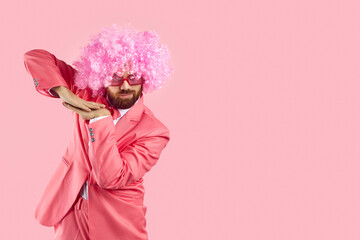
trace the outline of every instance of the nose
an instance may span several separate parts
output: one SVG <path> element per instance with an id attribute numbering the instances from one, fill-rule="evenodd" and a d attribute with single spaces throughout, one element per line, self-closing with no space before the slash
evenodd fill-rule
<path id="1" fill-rule="evenodd" d="M 130 88 L 130 86 L 128 82 L 126 81 L 128 80 L 124 80 L 121 86 L 120 87 L 121 90 L 129 90 Z"/>

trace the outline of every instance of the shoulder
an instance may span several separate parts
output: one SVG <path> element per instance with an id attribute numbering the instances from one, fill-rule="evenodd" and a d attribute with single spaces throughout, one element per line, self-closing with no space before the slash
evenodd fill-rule
<path id="1" fill-rule="evenodd" d="M 149 108 L 144 105 L 144 110 L 142 114 L 142 116 L 138 124 L 138 126 L 144 129 L 146 129 L 147 134 L 145 135 L 161 135 L 169 138 L 170 132 L 168 128 L 159 120 Z"/>

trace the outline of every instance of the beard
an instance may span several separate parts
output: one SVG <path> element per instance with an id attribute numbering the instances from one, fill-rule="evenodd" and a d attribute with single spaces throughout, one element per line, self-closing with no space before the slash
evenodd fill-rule
<path id="1" fill-rule="evenodd" d="M 140 96 L 142 92 L 143 87 L 141 84 L 141 87 L 139 91 L 138 92 L 133 90 L 122 90 L 114 94 L 107 92 L 108 99 L 112 106 L 116 108 L 125 109 L 127 109 L 133 106 Z M 133 96 L 131 97 L 123 98 L 118 95 L 120 94 L 130 94 Z"/>

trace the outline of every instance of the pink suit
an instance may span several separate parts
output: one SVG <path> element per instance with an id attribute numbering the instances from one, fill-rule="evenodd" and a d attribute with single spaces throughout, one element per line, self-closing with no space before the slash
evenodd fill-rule
<path id="1" fill-rule="evenodd" d="M 35 209 L 35 217 L 39 223 L 45 226 L 53 226 L 60 222 L 73 206 L 75 201 L 84 182 L 88 179 L 88 212 L 89 238 L 93 240 L 111 240 L 115 239 L 130 240 L 148 240 L 145 215 L 147 207 L 143 205 L 144 196 L 143 177 L 157 162 L 162 151 L 169 141 L 169 131 L 165 125 L 161 123 L 143 103 L 143 94 L 139 100 L 120 120 L 115 127 L 110 116 L 91 123 L 80 118 L 78 114 L 73 114 L 76 121 L 73 137 L 42 195 Z M 78 96 L 86 100 L 104 103 L 107 107 L 111 107 L 103 95 L 93 100 L 89 90 L 76 89 L 73 78 L 77 71 L 72 67 L 45 50 L 35 49 L 24 53 L 24 63 L 27 70 L 33 77 L 36 90 L 45 96 L 52 97 L 46 90 L 56 86 L 66 86 Z"/>

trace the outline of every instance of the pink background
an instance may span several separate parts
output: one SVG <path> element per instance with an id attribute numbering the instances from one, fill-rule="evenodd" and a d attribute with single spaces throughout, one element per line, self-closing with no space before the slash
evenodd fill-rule
<path id="1" fill-rule="evenodd" d="M 145 177 L 147 216 L 147 228 L 150 240 L 220 240 L 295 240 L 314 239 L 339 240 L 360 239 L 360 110 L 360 67 L 360 6 L 357 1 L 334 0 L 330 1 L 299 0 L 195 1 L 109 1 L 60 1 L 34 0 L 30 1 L 4 1 L 0 3 L 1 50 L 0 67 L 2 76 L 1 115 L 0 222 L 0 239 L 53 239 L 53 228 L 46 228 L 34 220 L 34 208 L 45 186 L 68 144 L 74 124 L 70 111 L 61 105 L 61 100 L 47 98 L 37 93 L 30 75 L 26 72 L 23 62 L 23 53 L 34 48 L 46 49 L 69 64 L 78 56 L 80 48 L 88 43 L 88 36 L 113 23 L 121 24 L 130 22 L 140 30 L 155 29 L 170 49 L 175 72 L 164 87 L 157 92 L 145 95 L 144 102 L 170 130 L 171 138 L 158 163 Z"/>

